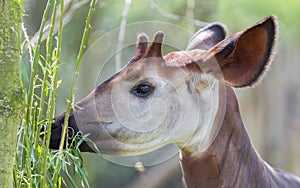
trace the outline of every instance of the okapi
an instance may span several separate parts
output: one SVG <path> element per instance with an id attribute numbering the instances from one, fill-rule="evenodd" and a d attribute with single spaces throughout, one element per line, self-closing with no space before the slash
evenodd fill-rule
<path id="1" fill-rule="evenodd" d="M 144 34 L 138 34 L 135 54 L 124 68 L 99 86 L 83 99 L 76 103 L 71 112 L 68 126 L 76 133 L 80 131 L 88 136 L 102 153 L 110 155 L 135 155 L 147 153 L 170 143 L 176 144 L 180 151 L 180 160 L 185 181 L 188 187 L 300 187 L 300 178 L 290 173 L 270 167 L 259 155 L 252 144 L 242 121 L 236 96 L 233 89 L 254 86 L 261 81 L 271 64 L 273 56 L 277 30 L 277 21 L 275 16 L 269 16 L 244 31 L 238 32 L 227 38 L 225 28 L 220 24 L 214 23 L 198 31 L 192 38 L 186 50 L 173 52 L 162 56 L 163 31 L 155 33 L 153 40 L 148 48 L 148 37 Z M 65 112 L 55 118 L 52 128 L 50 148 L 57 149 L 59 145 Z M 79 148 L 84 152 L 92 152 L 96 150 L 84 141 Z M 69 142 L 74 137 L 69 131 Z"/>

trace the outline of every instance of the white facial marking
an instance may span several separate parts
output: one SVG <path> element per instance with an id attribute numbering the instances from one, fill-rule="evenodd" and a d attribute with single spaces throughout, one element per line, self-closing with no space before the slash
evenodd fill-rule
<path id="1" fill-rule="evenodd" d="M 187 114 L 188 118 L 192 120 L 197 121 L 198 119 L 197 127 L 191 126 L 187 123 L 182 132 L 186 133 L 183 135 L 189 135 L 185 143 L 180 143 L 176 145 L 181 149 L 188 149 L 189 151 L 193 151 L 191 155 L 196 155 L 204 151 L 210 144 L 213 141 L 214 137 L 211 137 L 212 129 L 214 125 L 214 121 L 219 107 L 219 83 L 212 75 L 206 74 L 197 74 L 192 77 L 192 82 L 194 83 L 193 94 L 195 98 L 198 110 L 199 108 L 198 114 L 195 114 L 193 108 L 190 108 L 190 110 Z"/>

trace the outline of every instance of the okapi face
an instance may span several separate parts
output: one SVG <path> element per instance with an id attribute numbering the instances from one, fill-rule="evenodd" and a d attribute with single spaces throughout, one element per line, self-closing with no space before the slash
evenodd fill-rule
<path id="1" fill-rule="evenodd" d="M 250 86 L 256 83 L 262 76 L 269 64 L 275 33 L 274 17 L 268 17 L 247 30 L 225 39 L 225 29 L 219 24 L 213 24 L 197 32 L 192 38 L 186 51 L 173 52 L 163 56 L 161 50 L 163 39 L 163 32 L 157 32 L 149 47 L 146 34 L 140 34 L 137 39 L 135 55 L 122 70 L 103 83 L 82 100 L 77 103 L 71 113 L 69 124 L 76 132 L 80 131 L 84 134 L 89 134 L 89 138 L 94 142 L 100 151 L 106 154 L 121 155 L 135 155 L 149 152 L 169 143 L 175 143 L 180 149 L 193 150 L 195 145 L 202 150 L 206 148 L 218 132 L 219 125 L 215 122 L 223 99 L 220 94 L 224 83 L 234 87 Z M 61 128 L 64 118 L 64 113 L 57 117 L 53 125 L 50 148 L 57 148 L 60 140 Z M 81 147 L 81 151 L 93 151 L 85 142 Z"/>

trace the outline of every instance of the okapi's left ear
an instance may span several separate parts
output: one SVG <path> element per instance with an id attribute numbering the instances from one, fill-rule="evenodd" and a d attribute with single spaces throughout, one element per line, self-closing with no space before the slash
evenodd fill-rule
<path id="1" fill-rule="evenodd" d="M 236 87 L 241 87 L 252 86 L 259 82 L 263 77 L 265 73 L 271 65 L 274 45 L 276 37 L 276 28 L 277 24 L 276 17 L 271 16 L 264 19 L 256 24 L 252 27 L 242 32 L 237 33 L 226 39 L 221 42 L 208 51 L 215 57 L 219 64 L 224 78 L 225 83 L 231 86 Z"/>
<path id="2" fill-rule="evenodd" d="M 226 36 L 226 31 L 223 25 L 219 23 L 213 23 L 197 31 L 192 37 L 186 49 L 186 51 L 197 49 L 208 50 L 224 39 Z"/>

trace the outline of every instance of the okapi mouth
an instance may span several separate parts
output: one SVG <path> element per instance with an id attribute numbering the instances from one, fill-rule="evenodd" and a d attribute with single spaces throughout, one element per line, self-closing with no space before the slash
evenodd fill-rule
<path id="1" fill-rule="evenodd" d="M 55 119 L 55 122 L 52 123 L 50 141 L 49 148 L 52 149 L 59 149 L 63 127 L 65 116 L 65 112 L 62 113 L 53 119 Z M 75 138 L 75 135 L 79 132 L 80 132 L 77 126 L 76 121 L 73 112 L 71 110 L 68 122 L 68 128 L 66 138 L 68 142 L 68 144 L 71 144 Z M 87 143 L 86 141 L 83 141 L 80 145 L 79 147 L 80 151 L 85 152 L 95 152 Z M 41 133 L 46 131 L 47 128 L 46 125 L 43 125 L 41 129 Z M 44 139 L 44 134 L 43 135 L 42 133 L 41 138 Z M 64 144 L 64 148 L 66 148 L 66 144 Z"/>

